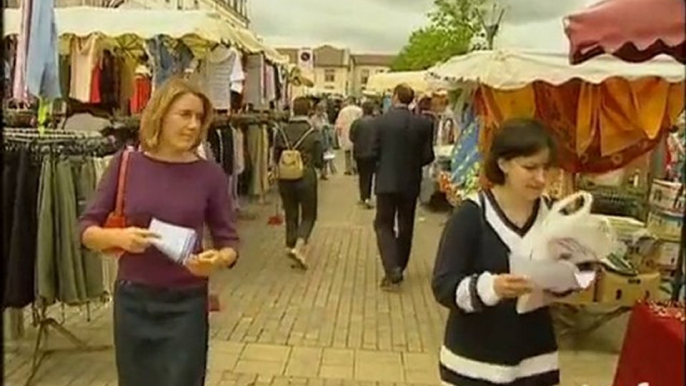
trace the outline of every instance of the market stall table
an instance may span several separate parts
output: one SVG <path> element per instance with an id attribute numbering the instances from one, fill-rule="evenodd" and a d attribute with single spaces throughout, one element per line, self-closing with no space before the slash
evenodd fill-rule
<path id="1" fill-rule="evenodd" d="M 620 356 L 613 386 L 632 386 L 644 383 L 657 386 L 684 386 L 684 346 L 685 342 L 684 321 L 684 306 L 660 306 L 654 303 L 642 303 L 635 306 L 631 315 L 622 350 Z M 655 311 L 658 307 L 662 311 Z"/>

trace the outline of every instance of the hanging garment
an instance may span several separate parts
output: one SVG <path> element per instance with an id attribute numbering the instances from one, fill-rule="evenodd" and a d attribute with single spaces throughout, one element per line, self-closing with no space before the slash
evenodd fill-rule
<path id="1" fill-rule="evenodd" d="M 243 92 L 246 75 L 243 68 L 243 59 L 242 55 L 238 50 L 234 50 L 235 55 L 232 58 L 233 63 L 231 65 L 231 76 L 230 74 L 231 83 L 230 90 L 239 94 L 242 94 Z"/>
<path id="2" fill-rule="evenodd" d="M 93 73 L 93 69 L 100 60 L 101 52 L 99 45 L 99 37 L 96 33 L 86 38 L 73 38 L 71 42 L 71 76 L 70 97 L 82 102 L 87 103 L 91 100 L 91 86 Z"/>
<path id="3" fill-rule="evenodd" d="M 101 102 L 108 108 L 115 108 L 119 106 L 120 84 L 120 78 L 118 74 L 120 73 L 119 65 L 119 61 L 109 50 L 105 50 L 102 57 L 100 69 L 100 96 Z"/>
<path id="4" fill-rule="evenodd" d="M 274 66 L 268 64 L 265 68 L 265 80 L 264 84 L 265 90 L 264 94 L 266 102 L 272 102 L 276 101 L 276 74 Z"/>
<path id="5" fill-rule="evenodd" d="M 3 231 L 4 235 L 3 256 L 3 272 L 5 287 L 3 307 L 22 308 L 32 303 L 35 299 L 34 290 L 34 277 L 36 258 L 36 237 L 38 190 L 40 174 L 40 165 L 35 162 L 25 149 L 18 152 L 5 152 L 4 157 L 3 184 Z"/>
<path id="6" fill-rule="evenodd" d="M 158 87 L 174 74 L 175 66 L 174 59 L 170 51 L 164 43 L 162 35 L 158 35 L 146 42 L 146 47 L 152 61 L 154 70 L 153 73 L 153 87 L 156 88 Z"/>
<path id="7" fill-rule="evenodd" d="M 98 104 L 102 102 L 101 95 L 101 76 L 102 70 L 101 63 L 99 62 L 94 65 L 92 72 L 91 81 L 91 87 L 89 103 Z"/>
<path id="8" fill-rule="evenodd" d="M 266 126 L 260 125 L 248 125 L 247 137 L 248 151 L 252 168 L 252 174 L 250 190 L 250 194 L 254 196 L 263 196 L 268 190 L 269 186 L 268 175 L 269 143 Z"/>
<path id="9" fill-rule="evenodd" d="M 123 57 L 117 56 L 119 72 L 119 76 L 118 77 L 120 86 L 118 99 L 119 101 L 119 107 L 122 111 L 124 115 L 134 114 L 131 111 L 131 102 L 134 95 L 136 72 L 135 72 L 137 65 L 136 59 L 128 55 Z"/>
<path id="10" fill-rule="evenodd" d="M 264 88 L 264 57 L 260 54 L 254 54 L 252 55 L 248 55 L 246 59 L 246 70 L 245 95 L 245 103 L 250 104 L 256 109 L 262 109 L 266 103 L 262 97 Z"/>
<path id="11" fill-rule="evenodd" d="M 20 6 L 20 14 L 22 17 L 18 39 L 17 50 L 14 71 L 13 87 L 12 94 L 13 98 L 22 101 L 28 100 L 27 79 L 27 60 L 29 44 L 30 26 L 32 9 L 34 0 L 23 0 Z"/>
<path id="12" fill-rule="evenodd" d="M 206 74 L 204 83 L 206 92 L 215 109 L 222 110 L 229 110 L 231 105 L 230 96 L 232 65 L 234 61 L 235 52 L 222 45 L 217 47 L 208 55 L 205 68 Z"/>
<path id="13" fill-rule="evenodd" d="M 152 83 L 150 77 L 143 75 L 137 75 L 134 81 L 134 93 L 131 99 L 130 106 L 131 114 L 137 114 L 141 113 L 147 104 L 151 96 L 152 90 Z"/>
<path id="14" fill-rule="evenodd" d="M 54 12 L 54 0 L 38 0 L 32 2 L 31 25 L 30 38 L 28 46 L 26 69 L 26 82 L 29 93 L 37 97 L 42 97 L 50 99 L 56 99 L 61 97 L 60 83 L 59 78 L 58 37 Z"/>
<path id="15" fill-rule="evenodd" d="M 233 152 L 234 150 L 234 175 L 239 175 L 244 172 L 246 167 L 245 164 L 244 152 L 245 146 L 244 134 L 243 131 L 236 128 L 232 128 L 234 143 Z"/>

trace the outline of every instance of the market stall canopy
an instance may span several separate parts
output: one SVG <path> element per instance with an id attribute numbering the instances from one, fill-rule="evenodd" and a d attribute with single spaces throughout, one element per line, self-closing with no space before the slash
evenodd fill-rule
<path id="1" fill-rule="evenodd" d="M 493 135 L 504 121 L 513 118 L 534 118 L 544 123 L 550 130 L 558 145 L 558 160 L 561 166 L 571 172 L 587 172 L 600 173 L 619 168 L 654 148 L 664 134 L 673 126 L 684 109 L 684 66 L 671 57 L 661 56 L 641 64 L 624 62 L 609 55 L 604 55 L 577 66 L 571 65 L 565 53 L 551 54 L 504 51 L 482 51 L 454 58 L 429 70 L 429 76 L 451 83 L 455 88 L 476 84 L 475 105 L 480 121 L 480 149 L 487 152 Z"/>
<path id="2" fill-rule="evenodd" d="M 671 83 L 682 82 L 686 77 L 683 65 L 668 56 L 659 56 L 647 62 L 639 64 L 624 62 L 609 55 L 603 55 L 578 65 L 570 64 L 567 56 L 562 53 L 548 53 L 505 51 L 475 51 L 469 54 L 454 57 L 445 62 L 428 69 L 428 77 L 449 83 L 454 87 L 459 87 L 461 83 L 476 83 L 501 90 L 519 89 L 537 81 L 558 86 L 576 78 L 588 83 L 597 84 L 614 77 L 632 80 L 650 77 L 659 77 Z"/>
<path id="3" fill-rule="evenodd" d="M 250 53 L 264 52 L 268 60 L 283 64 L 283 57 L 260 42 L 250 31 L 234 26 L 223 20 L 218 13 L 194 10 L 188 11 L 145 9 L 128 9 L 88 7 L 69 7 L 55 9 L 57 30 L 60 37 L 86 37 L 92 34 L 100 34 L 111 43 L 126 49 L 140 49 L 145 41 L 159 35 L 165 36 L 183 41 L 194 53 L 200 53 L 219 43 L 234 44 Z M 14 9 L 5 9 L 3 13 L 4 29 L 4 36 L 17 35 L 20 28 L 20 12 Z"/>
<path id="4" fill-rule="evenodd" d="M 565 20 L 565 31 L 569 39 L 570 47 L 569 59 L 574 65 L 604 53 L 609 53 L 629 62 L 642 62 L 662 53 L 667 54 L 686 64 L 686 2 L 682 0 L 606 0 L 583 11 L 568 16 Z"/>
<path id="5" fill-rule="evenodd" d="M 425 71 L 415 71 L 411 72 L 391 72 L 374 74 L 370 76 L 364 90 L 380 94 L 391 91 L 400 84 L 405 83 L 409 85 L 417 93 L 424 93 L 430 91 L 430 85 L 426 78 L 426 74 Z"/>

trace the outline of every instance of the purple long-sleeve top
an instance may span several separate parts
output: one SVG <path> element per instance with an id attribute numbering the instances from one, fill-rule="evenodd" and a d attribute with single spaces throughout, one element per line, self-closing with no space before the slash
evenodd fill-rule
<path id="1" fill-rule="evenodd" d="M 129 226 L 148 228 L 152 218 L 196 230 L 199 236 L 194 253 L 200 252 L 204 225 L 209 228 L 216 249 L 228 247 L 237 249 L 239 239 L 235 226 L 235 218 L 226 175 L 218 164 L 204 160 L 187 163 L 171 163 L 153 159 L 140 152 L 130 154 L 125 193 L 124 210 Z M 153 246 L 141 254 L 125 253 L 119 260 L 118 279 L 155 287 L 191 287 L 204 285 L 207 280 L 193 275 L 183 266 L 173 262 Z M 114 210 L 121 151 L 113 159 L 101 180 L 94 197 L 79 220 L 80 236 L 90 226 L 102 226 L 108 215 Z"/>

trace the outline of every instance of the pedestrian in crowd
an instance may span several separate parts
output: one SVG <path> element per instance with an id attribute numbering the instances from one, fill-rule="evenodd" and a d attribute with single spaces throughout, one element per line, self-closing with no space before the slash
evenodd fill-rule
<path id="1" fill-rule="evenodd" d="M 317 218 L 318 206 L 318 192 L 317 169 L 323 168 L 323 145 L 322 134 L 313 127 L 309 118 L 311 103 L 307 98 L 299 97 L 293 101 L 292 117 L 283 129 L 279 129 L 274 141 L 275 157 L 280 163 L 285 152 L 298 152 L 298 157 L 302 166 L 300 173 L 302 177 L 295 179 L 285 179 L 284 175 L 279 176 L 279 190 L 285 215 L 287 256 L 295 262 L 295 267 L 302 269 L 307 269 L 307 249 L 310 237 Z"/>
<path id="2" fill-rule="evenodd" d="M 374 157 L 374 142 L 375 136 L 374 132 L 375 128 L 374 123 L 374 102 L 368 101 L 362 104 L 363 116 L 353 122 L 350 132 L 350 140 L 353 146 L 353 153 L 359 174 L 358 180 L 359 184 L 360 203 L 370 210 L 372 208 L 371 197 L 373 179 L 376 167 L 376 161 Z"/>
<path id="3" fill-rule="evenodd" d="M 445 226 L 435 262 L 432 285 L 436 300 L 449 310 L 443 346 L 440 353 L 440 376 L 445 385 L 530 385 L 547 386 L 560 384 L 556 338 L 548 307 L 520 315 L 516 309 L 516 298 L 533 290 L 526 278 L 509 272 L 509 258 L 529 232 L 537 229 L 548 212 L 548 203 L 543 194 L 546 184 L 546 173 L 554 158 L 554 144 L 545 128 L 538 121 L 519 119 L 504 123 L 494 138 L 484 164 L 485 175 L 493 187 L 484 190 L 464 201 Z"/>
<path id="4" fill-rule="evenodd" d="M 389 290 L 396 289 L 403 280 L 405 271 L 409 262 L 413 236 L 416 205 L 421 183 L 423 166 L 430 164 L 435 159 L 432 143 L 432 123 L 428 118 L 412 113 L 409 109 L 409 104 L 414 100 L 414 92 L 408 85 L 402 84 L 395 88 L 393 95 L 393 106 L 386 113 L 375 120 L 376 129 L 375 134 L 374 157 L 377 167 L 375 181 L 375 191 L 377 199 L 377 211 L 374 223 L 378 246 L 384 268 L 385 276 L 381 283 L 382 288 Z"/>
<path id="5" fill-rule="evenodd" d="M 341 147 L 344 151 L 345 171 L 345 175 L 353 175 L 356 169 L 353 158 L 352 145 L 349 138 L 349 133 L 353 122 L 357 119 L 362 117 L 363 115 L 362 109 L 357 105 L 354 97 L 349 97 L 346 101 L 344 106 L 337 117 L 335 126 Z"/>
<path id="6" fill-rule="evenodd" d="M 95 196 L 79 221 L 81 242 L 88 248 L 97 251 L 122 250 L 114 295 L 114 344 L 119 386 L 161 385 L 178 386 L 203 386 L 207 364 L 208 334 L 208 278 L 214 271 L 232 266 L 236 261 L 238 239 L 226 175 L 218 164 L 201 159 L 196 151 L 204 139 L 212 119 L 212 105 L 204 94 L 184 80 L 173 78 L 156 90 L 143 113 L 139 135 L 141 152 L 125 149 L 116 155 L 102 179 Z M 152 218 L 195 230 L 199 240 L 203 240 L 203 228 L 205 223 L 211 232 L 214 249 L 201 250 L 200 243 L 196 244 L 191 257 L 184 263 L 175 263 L 152 245 L 157 236 L 147 230 Z M 120 194 L 124 202 L 125 228 L 108 228 L 108 222 Z"/>
<path id="7" fill-rule="evenodd" d="M 327 111 L 327 104 L 326 100 L 320 100 L 316 105 L 314 113 L 311 118 L 311 122 L 315 129 L 321 133 L 323 144 L 324 157 L 323 166 L 321 170 L 321 180 L 327 180 L 329 174 L 335 174 L 336 170 L 334 162 L 334 144 L 333 137 L 335 134 L 333 127 L 329 122 Z"/>

